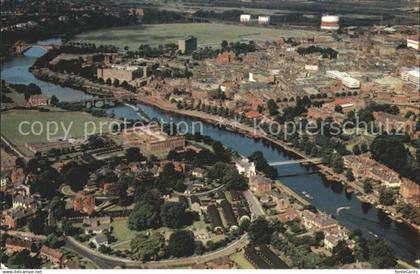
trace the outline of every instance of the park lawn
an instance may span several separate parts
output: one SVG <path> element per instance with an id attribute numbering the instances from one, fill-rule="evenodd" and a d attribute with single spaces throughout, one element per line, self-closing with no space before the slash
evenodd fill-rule
<path id="1" fill-rule="evenodd" d="M 315 32 L 300 30 L 290 30 L 267 28 L 252 26 L 245 26 L 225 24 L 201 23 L 179 23 L 175 24 L 165 24 L 141 25 L 122 27 L 103 29 L 86 32 L 75 36 L 74 41 L 93 43 L 100 45 L 113 45 L 123 49 L 126 45 L 132 50 L 137 50 L 140 44 L 147 44 L 155 46 L 171 43 L 177 43 L 178 40 L 188 36 L 193 36 L 198 37 L 198 46 L 219 46 L 221 41 L 225 40 L 234 42 L 239 41 L 274 41 L 281 37 L 312 37 L 316 34 Z"/>
<path id="2" fill-rule="evenodd" d="M 12 93 L 7 93 L 6 96 L 10 98 L 17 104 L 20 106 L 26 106 L 27 102 L 23 94 L 20 94 L 14 91 L 10 92 Z"/>
<path id="3" fill-rule="evenodd" d="M 130 240 L 134 238 L 137 232 L 133 231 L 128 228 L 128 221 L 129 220 L 126 219 L 122 220 L 114 220 L 111 224 L 111 225 L 113 229 L 112 233 L 115 238 L 117 239 L 117 243 L 126 241 Z"/>
<path id="4" fill-rule="evenodd" d="M 254 269 L 254 268 L 251 263 L 247 261 L 242 252 L 238 252 L 230 256 L 231 260 L 232 259 L 237 265 L 238 263 L 239 269 Z"/>
<path id="5" fill-rule="evenodd" d="M 1 113 L 1 135 L 3 136 L 15 146 L 19 151 L 28 156 L 34 155 L 31 151 L 25 147 L 25 143 L 30 142 L 43 142 L 47 141 L 47 131 L 46 133 L 47 122 L 57 122 L 59 126 L 56 134 L 52 134 L 49 138 L 60 138 L 64 137 L 64 131 L 62 125 L 66 128 L 70 128 L 69 137 L 76 138 L 85 138 L 85 126 L 87 130 L 86 134 L 91 132 L 100 133 L 100 122 L 109 122 L 114 121 L 114 119 L 103 117 L 96 117 L 84 112 L 70 112 L 60 110 L 56 112 L 54 108 L 53 111 L 47 112 L 40 112 L 36 110 L 13 110 Z M 35 135 L 34 132 L 29 132 L 28 136 L 19 133 L 19 125 L 21 122 L 29 122 L 29 125 L 26 123 L 23 128 L 26 131 L 30 131 L 30 124 L 39 121 L 45 130 L 39 135 Z M 102 126 L 102 133 L 109 132 L 108 126 Z M 40 125 L 38 124 L 35 128 L 37 132 L 40 128 Z M 51 133 L 56 133 L 52 129 Z"/>

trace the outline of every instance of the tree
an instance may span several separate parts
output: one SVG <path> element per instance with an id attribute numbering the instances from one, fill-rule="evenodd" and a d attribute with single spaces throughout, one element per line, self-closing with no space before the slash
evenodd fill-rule
<path id="1" fill-rule="evenodd" d="M 32 218 L 30 219 L 28 223 L 28 227 L 31 232 L 35 234 L 42 234 L 45 226 L 45 222 L 46 218 L 45 214 L 42 212 L 41 212 L 37 214 Z"/>
<path id="2" fill-rule="evenodd" d="M 119 87 L 120 83 L 118 79 L 115 79 L 113 83 L 114 87 Z"/>
<path id="3" fill-rule="evenodd" d="M 362 143 L 364 144 L 361 144 L 360 149 L 362 153 L 364 153 L 368 152 L 368 147 L 366 143 Z"/>
<path id="4" fill-rule="evenodd" d="M 337 153 L 334 153 L 331 157 L 331 165 L 334 171 L 334 172 L 338 173 L 342 173 L 344 168 L 344 166 L 343 157 Z"/>
<path id="5" fill-rule="evenodd" d="M 335 108 L 335 112 L 342 113 L 343 113 L 343 109 L 341 105 L 336 105 Z"/>
<path id="6" fill-rule="evenodd" d="M 395 199 L 394 192 L 390 189 L 385 188 L 381 188 L 379 191 L 379 202 L 384 205 L 388 205 L 386 206 L 392 205 L 395 203 Z"/>
<path id="7" fill-rule="evenodd" d="M 146 157 L 141 153 L 139 148 L 135 147 L 131 147 L 127 149 L 126 152 L 127 161 L 130 162 L 138 162 L 146 160 Z"/>
<path id="8" fill-rule="evenodd" d="M 168 247 L 169 254 L 175 257 L 179 257 L 190 256 L 195 253 L 194 252 L 195 245 L 194 242 L 194 235 L 192 231 L 186 230 L 178 230 L 171 234 L 171 235 L 169 239 Z"/>
<path id="9" fill-rule="evenodd" d="M 71 187 L 72 191 L 76 192 L 81 191 L 87 182 L 87 181 L 89 177 L 89 173 L 88 169 L 86 165 L 80 165 L 75 162 L 70 162 L 62 169 L 65 171 L 65 175 L 64 173 L 65 182 Z"/>
<path id="10" fill-rule="evenodd" d="M 317 231 L 318 232 L 315 232 L 314 236 L 314 240 L 318 245 L 322 242 L 320 241 L 323 241 L 325 237 L 325 235 L 323 231 Z"/>
<path id="11" fill-rule="evenodd" d="M 157 261 L 165 256 L 165 240 L 163 236 L 159 233 L 153 233 L 149 236 L 142 234 L 138 234 L 132 239 L 130 243 L 130 247 L 132 252 L 132 259 L 140 260 L 144 262 L 149 261 Z"/>
<path id="12" fill-rule="evenodd" d="M 59 99 L 54 95 L 50 98 L 50 103 L 55 106 L 59 103 Z"/>
<path id="13" fill-rule="evenodd" d="M 264 157 L 263 153 L 261 151 L 257 151 L 252 154 L 252 155 L 248 157 L 250 161 L 254 162 L 258 171 L 262 172 L 268 177 L 273 180 L 277 178 L 277 169 L 276 169 L 268 164 L 267 160 Z"/>
<path id="14" fill-rule="evenodd" d="M 371 152 L 374 159 L 380 162 L 397 171 L 402 173 L 406 170 L 408 157 L 408 153 L 404 145 L 398 136 L 383 135 L 379 135 L 373 140 L 371 147 Z"/>
<path id="15" fill-rule="evenodd" d="M 32 186 L 33 191 L 38 192 L 41 196 L 45 198 L 50 199 L 55 195 L 60 184 L 60 176 L 58 172 L 54 168 L 48 167 L 48 169 L 42 172 L 36 179 L 33 185 Z"/>
<path id="16" fill-rule="evenodd" d="M 220 141 L 216 141 L 212 144 L 212 148 L 214 152 L 216 159 L 216 161 L 227 162 L 231 161 L 230 160 L 230 155 L 228 151 L 227 152 L 225 148 Z"/>
<path id="17" fill-rule="evenodd" d="M 164 225 L 170 228 L 180 228 L 185 222 L 186 214 L 185 210 L 186 210 L 185 204 L 178 202 L 170 202 L 163 204 L 161 207 L 161 212 L 160 214 L 163 225 Z"/>
<path id="18" fill-rule="evenodd" d="M 277 114 L 278 114 L 278 107 L 274 100 L 272 99 L 271 99 L 267 101 L 267 104 L 269 112 L 270 115 L 273 116 Z"/>
<path id="19" fill-rule="evenodd" d="M 366 179 L 363 183 L 363 189 L 366 194 L 372 193 L 373 191 L 373 187 L 371 181 L 368 179 Z"/>
<path id="20" fill-rule="evenodd" d="M 152 204 L 146 203 L 137 206 L 129 216 L 128 221 L 128 227 L 132 230 L 140 231 L 151 228 L 158 228 L 161 224 L 161 222 L 158 208 Z"/>
<path id="21" fill-rule="evenodd" d="M 226 184 L 225 185 L 228 190 L 245 190 L 249 187 L 245 179 L 242 175 L 238 173 L 237 169 L 231 166 L 229 166 L 229 167 L 226 171 L 224 177 L 223 175 L 222 182 Z"/>
<path id="22" fill-rule="evenodd" d="M 266 219 L 262 217 L 258 217 L 258 218 L 251 222 L 250 227 L 249 225 L 248 233 L 251 243 L 256 244 L 266 244 L 270 243 L 271 237 L 273 230 L 269 223 Z"/>
<path id="23" fill-rule="evenodd" d="M 360 155 L 361 153 L 361 151 L 359 145 L 354 145 L 352 149 L 354 155 Z"/>
<path id="24" fill-rule="evenodd" d="M 42 261 L 41 259 L 37 257 L 33 257 L 30 255 L 30 251 L 26 249 L 23 250 L 14 254 L 8 258 L 8 267 L 12 269 L 35 269 L 40 267 Z"/>
<path id="25" fill-rule="evenodd" d="M 395 266 L 397 262 L 395 256 L 394 250 L 393 249 L 385 240 L 381 239 L 375 239 L 370 241 L 369 241 L 368 245 L 369 253 L 369 262 L 372 266 L 374 268 L 388 269 L 391 268 L 395 267 Z"/>
<path id="26" fill-rule="evenodd" d="M 54 196 L 49 206 L 50 212 L 54 219 L 58 220 L 62 220 L 60 219 L 65 216 L 65 202 L 58 196 Z"/>
<path id="27" fill-rule="evenodd" d="M 355 180 L 353 173 L 351 169 L 348 169 L 346 172 L 346 176 L 347 180 L 351 182 Z"/>
<path id="28" fill-rule="evenodd" d="M 343 241 L 339 241 L 337 245 L 333 248 L 332 252 L 336 263 L 341 264 L 346 264 L 353 263 L 355 260 L 351 250 L 348 246 L 346 242 L 342 240 Z"/>
<path id="29" fill-rule="evenodd" d="M 175 150 L 171 150 L 171 152 L 170 150 L 167 156 L 167 159 L 171 161 L 181 161 L 182 159 L 181 155 L 177 152 Z"/>
<path id="30" fill-rule="evenodd" d="M 127 193 L 129 185 L 128 182 L 132 180 L 132 177 L 124 175 L 119 178 L 119 179 L 117 183 L 113 184 L 109 191 L 111 195 L 114 195 L 118 197 L 118 204 L 123 206 L 128 204 L 128 195 Z"/>

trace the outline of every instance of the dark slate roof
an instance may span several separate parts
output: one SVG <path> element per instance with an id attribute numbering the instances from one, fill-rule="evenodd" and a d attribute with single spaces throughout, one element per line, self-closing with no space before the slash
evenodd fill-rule
<path id="1" fill-rule="evenodd" d="M 213 230 L 217 228 L 223 228 L 223 225 L 218 211 L 216 206 L 212 204 L 207 207 L 208 216 L 209 215 Z"/>
<path id="2" fill-rule="evenodd" d="M 238 191 L 235 191 L 233 190 L 229 192 L 230 196 L 233 202 L 234 201 L 239 201 L 240 199 L 240 195 Z"/>
<path id="3" fill-rule="evenodd" d="M 235 215 L 232 208 L 230 204 L 227 200 L 223 200 L 221 201 L 221 205 L 223 212 L 223 214 L 226 220 L 229 227 L 238 225 Z"/>
<path id="4" fill-rule="evenodd" d="M 238 208 L 237 212 L 238 216 L 238 218 L 240 218 L 244 216 L 248 216 L 249 218 L 249 215 L 247 211 L 243 208 Z"/>
<path id="5" fill-rule="evenodd" d="M 257 253 L 253 247 L 248 246 L 248 247 L 245 248 L 245 252 L 244 253 L 245 257 L 255 268 L 260 269 L 270 269 L 270 265 L 265 262 Z"/>
<path id="6" fill-rule="evenodd" d="M 257 254 L 258 254 L 272 267 L 270 268 L 279 269 L 284 269 L 288 268 L 286 264 L 269 248 L 265 245 L 261 245 L 257 247 Z"/>

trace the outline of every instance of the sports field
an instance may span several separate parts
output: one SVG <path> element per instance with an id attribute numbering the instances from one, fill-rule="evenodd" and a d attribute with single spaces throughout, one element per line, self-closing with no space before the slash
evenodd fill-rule
<path id="1" fill-rule="evenodd" d="M 147 44 L 155 46 L 163 44 L 173 43 L 177 43 L 177 40 L 191 35 L 197 37 L 199 46 L 219 46 L 222 40 L 226 40 L 230 42 L 255 40 L 253 41 L 271 41 L 276 40 L 280 37 L 313 37 L 315 33 L 310 31 L 267 28 L 252 26 L 245 26 L 225 24 L 201 23 L 179 23 L 176 24 L 137 25 L 133 26 L 105 29 L 86 32 L 76 36 L 73 41 L 93 43 L 97 45 L 114 45 L 122 49 L 126 46 L 129 46 L 131 50 L 137 49 L 140 44 Z"/>
<path id="2" fill-rule="evenodd" d="M 78 112 L 56 111 L 44 112 L 24 110 L 13 110 L 11 111 L 3 112 L 1 116 L 1 134 L 16 147 L 19 151 L 28 156 L 33 155 L 33 153 L 25 147 L 25 143 L 30 142 L 34 142 L 47 141 L 48 132 L 51 140 L 65 137 L 65 131 L 69 132 L 68 137 L 79 138 L 83 138 L 85 134 L 85 128 L 88 135 L 93 134 L 93 132 L 99 132 L 101 127 L 100 122 L 103 122 L 102 133 L 108 132 L 108 124 L 114 119 L 96 117 L 84 112 Z M 57 122 L 57 127 L 53 124 L 50 122 Z M 19 124 L 20 126 L 22 134 L 19 131 Z"/>

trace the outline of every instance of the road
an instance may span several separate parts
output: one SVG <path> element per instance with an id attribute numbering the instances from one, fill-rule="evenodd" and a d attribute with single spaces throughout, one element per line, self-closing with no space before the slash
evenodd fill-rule
<path id="1" fill-rule="evenodd" d="M 252 213 L 254 218 L 256 218 L 260 216 L 265 216 L 265 213 L 260 203 L 255 196 L 249 191 L 251 190 L 246 190 L 248 191 L 244 191 L 243 194 L 247 201 L 249 205 L 250 210 Z"/>
<path id="2" fill-rule="evenodd" d="M 152 262 L 143 263 L 139 261 L 115 257 L 99 253 L 95 250 L 89 248 L 80 243 L 72 237 L 66 237 L 66 245 L 68 247 L 82 256 L 94 261 L 100 268 L 114 268 L 118 266 L 122 266 L 140 268 L 166 268 L 193 264 L 198 263 L 204 263 L 220 257 L 227 256 L 235 253 L 246 246 L 248 242 L 248 237 L 245 233 L 241 238 L 231 243 L 222 249 L 199 256 L 194 256 L 183 258 L 171 259 Z"/>

